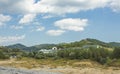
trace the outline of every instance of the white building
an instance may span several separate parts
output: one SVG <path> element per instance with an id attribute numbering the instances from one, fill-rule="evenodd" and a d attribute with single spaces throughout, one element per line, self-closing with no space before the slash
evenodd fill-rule
<path id="1" fill-rule="evenodd" d="M 48 53 L 52 53 L 57 51 L 57 47 L 53 47 L 52 49 L 43 49 L 39 50 L 39 52 Z"/>

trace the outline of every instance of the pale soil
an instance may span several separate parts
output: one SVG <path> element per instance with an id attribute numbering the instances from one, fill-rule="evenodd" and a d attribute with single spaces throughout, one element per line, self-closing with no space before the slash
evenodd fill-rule
<path id="1" fill-rule="evenodd" d="M 65 67 L 61 66 L 63 67 L 51 68 L 53 69 L 49 68 L 37 68 L 32 70 L 41 70 L 51 72 L 59 72 L 63 74 L 120 74 L 120 70 L 116 68 L 108 68 L 107 69 L 101 68 L 96 68 L 84 67 L 86 68 L 78 67 L 80 68 L 76 67 L 76 69 L 74 66 L 74 68 L 70 66 L 66 67 Z"/>
<path id="2" fill-rule="evenodd" d="M 69 66 L 69 68 L 55 69 L 52 71 L 59 72 L 66 74 L 120 74 L 120 70 L 107 69 L 95 68 L 70 68 Z"/>
<path id="3" fill-rule="evenodd" d="M 15 59 L 11 59 L 9 60 L 0 60 L 0 65 L 6 64 L 17 63 L 15 64 L 19 63 L 18 64 L 27 62 L 25 61 L 16 61 Z"/>
<path id="4" fill-rule="evenodd" d="M 46 65 L 42 65 L 42 67 L 38 66 L 40 67 L 33 68 L 30 70 L 40 71 L 40 70 L 48 72 L 59 72 L 63 74 L 120 74 L 120 69 L 118 68 L 112 68 L 114 67 L 109 68 L 99 67 L 101 66 L 97 67 L 97 65 L 93 67 L 93 65 L 92 67 L 93 63 L 87 62 L 77 62 L 73 64 L 74 66 L 75 67 L 69 66 L 62 66 L 54 67 L 50 67 Z M 18 64 L 14 66 L 16 67 L 17 68 L 23 68 L 21 69 L 25 68 L 20 66 L 22 65 L 18 66 L 20 64 L 29 63 L 26 61 L 17 61 L 14 59 L 10 59 L 12 60 L 8 60 L 0 61 L 0 66 L 8 66 L 12 67 L 10 66 L 15 67 L 12 65 L 10 64 Z"/>

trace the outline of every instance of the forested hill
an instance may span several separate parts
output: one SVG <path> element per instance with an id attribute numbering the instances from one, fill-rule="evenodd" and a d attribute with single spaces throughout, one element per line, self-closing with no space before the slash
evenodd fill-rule
<path id="1" fill-rule="evenodd" d="M 58 46 L 55 44 L 44 44 L 36 45 L 28 47 L 22 44 L 16 44 L 12 45 L 6 46 L 8 48 L 15 49 L 19 49 L 27 51 L 31 51 L 35 50 L 36 52 L 36 50 L 45 49 L 51 49 L 53 47 Z"/>
<path id="2" fill-rule="evenodd" d="M 96 39 L 92 39 L 88 38 L 87 39 L 83 39 L 83 40 L 69 43 L 63 43 L 59 44 L 59 46 L 64 48 L 73 47 L 81 47 L 87 45 L 98 45 L 106 47 L 109 47 L 108 43 L 103 42 Z"/>
<path id="3" fill-rule="evenodd" d="M 59 44 L 59 47 L 67 48 L 74 47 L 82 47 L 86 45 L 98 45 L 104 47 L 120 47 L 120 43 L 114 42 L 106 43 L 108 42 L 99 41 L 101 40 L 86 38 L 88 39 L 83 39 L 83 40 L 69 43 L 63 43 Z"/>
<path id="4" fill-rule="evenodd" d="M 110 42 L 109 45 L 115 47 L 120 47 L 120 43 L 116 42 Z"/>
<path id="5" fill-rule="evenodd" d="M 16 49 L 16 48 L 24 50 L 28 47 L 22 44 L 19 43 L 17 44 L 6 46 L 7 48 Z"/>
<path id="6" fill-rule="evenodd" d="M 21 44 L 17 44 L 6 46 L 8 48 L 16 48 L 29 51 L 30 50 L 34 50 L 47 49 L 51 49 L 53 47 L 64 48 L 77 47 L 82 47 L 86 45 L 98 45 L 104 47 L 120 47 L 120 43 L 114 42 L 107 43 L 96 39 L 92 39 L 88 38 L 87 39 L 83 39 L 83 40 L 69 43 L 65 43 L 55 44 L 44 44 L 36 45 L 29 47 L 26 46 Z"/>

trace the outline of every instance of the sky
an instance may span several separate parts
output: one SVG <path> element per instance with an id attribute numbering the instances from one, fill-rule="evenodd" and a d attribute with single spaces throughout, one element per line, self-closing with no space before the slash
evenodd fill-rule
<path id="1" fill-rule="evenodd" d="M 79 41 L 82 39 L 89 38 L 98 39 L 102 41 L 109 42 L 120 42 L 120 0 L 0 0 L 0 44 L 1 46 L 14 44 L 19 43 L 29 46 L 40 44 L 51 43 L 57 43 L 70 42 Z"/>

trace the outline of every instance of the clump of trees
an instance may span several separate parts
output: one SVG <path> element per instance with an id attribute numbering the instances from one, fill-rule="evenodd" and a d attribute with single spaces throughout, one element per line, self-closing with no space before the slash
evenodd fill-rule
<path id="1" fill-rule="evenodd" d="M 8 59 L 9 57 L 10 56 L 6 54 L 1 51 L 0 52 L 0 59 Z"/>
<path id="2" fill-rule="evenodd" d="M 96 48 L 90 47 L 92 48 L 82 49 L 67 49 L 59 50 L 55 53 L 50 53 L 36 52 L 30 52 L 28 55 L 28 57 L 31 57 L 37 59 L 42 59 L 51 58 L 58 59 L 62 58 L 67 59 L 78 59 L 79 60 L 88 59 L 99 62 L 99 63 L 104 64 L 111 62 L 111 60 L 116 59 L 120 59 L 120 48 L 116 48 L 112 51 L 104 48 Z"/>
<path id="3" fill-rule="evenodd" d="M 95 48 L 91 48 L 87 49 L 73 49 L 75 50 L 71 49 L 67 50 L 62 50 L 58 51 L 57 57 L 58 56 L 62 58 L 75 59 L 83 60 L 84 59 L 90 59 L 101 63 L 102 64 L 106 62 L 108 57 L 110 57 L 111 54 L 109 53 L 111 52 L 103 48 L 97 48 L 99 49 Z"/>
<path id="4" fill-rule="evenodd" d="M 23 51 L 19 49 L 14 48 L 16 49 L 12 49 L 4 47 L 0 47 L 0 59 L 8 59 L 12 56 L 17 56 L 15 57 L 19 56 L 17 57 L 22 57 L 22 56 L 24 52 L 25 51 Z"/>
<path id="5" fill-rule="evenodd" d="M 67 59 L 78 59 L 79 60 L 88 59 L 99 62 L 99 63 L 104 64 L 111 62 L 111 60 L 116 59 L 120 59 L 120 48 L 116 48 L 112 51 L 104 48 L 96 48 L 90 47 L 92 48 L 82 49 L 69 49 L 71 48 L 67 49 L 59 50 L 57 52 L 51 53 L 46 53 L 34 51 L 33 52 L 29 52 L 26 57 L 29 57 L 37 59 L 44 59 L 49 58 L 58 59 L 62 58 Z"/>
<path id="6" fill-rule="evenodd" d="M 42 52 L 33 51 L 33 52 L 28 53 L 27 57 L 31 57 L 37 59 L 45 59 L 46 57 L 46 55 Z"/>
<path id="7" fill-rule="evenodd" d="M 24 57 L 28 57 L 38 59 L 42 59 L 51 58 L 58 59 L 62 58 L 67 59 L 77 59 L 79 60 L 88 59 L 99 62 L 99 63 L 104 64 L 111 62 L 111 61 L 117 59 L 115 60 L 120 59 L 120 47 L 114 48 L 114 50 L 112 51 L 105 48 L 92 48 L 94 47 L 89 48 L 85 48 L 79 49 L 81 48 L 71 49 L 73 48 L 59 50 L 56 52 L 50 53 L 46 53 L 35 51 L 30 52 L 22 51 L 19 49 L 11 49 L 0 47 L 0 59 L 8 59 L 11 57 L 9 56 L 15 55 L 20 57 L 20 58 Z"/>
<path id="8" fill-rule="evenodd" d="M 112 58 L 119 59 L 120 59 L 120 47 L 116 47 L 113 52 L 112 57 Z"/>

